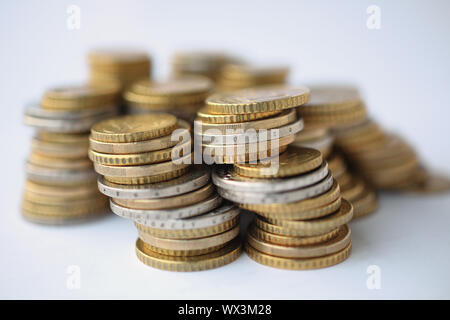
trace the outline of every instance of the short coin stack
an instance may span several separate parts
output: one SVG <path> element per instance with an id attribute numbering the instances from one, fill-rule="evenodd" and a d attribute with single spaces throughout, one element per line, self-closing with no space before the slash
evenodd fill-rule
<path id="1" fill-rule="evenodd" d="M 311 86 L 311 99 L 305 105 L 298 109 L 298 113 L 302 116 L 305 122 L 305 135 L 307 132 L 318 133 L 322 130 L 331 130 L 332 134 L 337 130 L 342 130 L 362 123 L 366 121 L 367 113 L 366 109 L 359 93 L 355 88 L 348 86 Z M 341 191 L 344 197 L 354 205 L 354 217 L 358 217 L 373 212 L 377 207 L 377 200 L 373 190 L 363 178 L 358 177 L 356 173 L 349 170 L 345 163 L 344 169 L 336 173 L 333 170 L 334 166 L 330 165 L 330 169 L 340 185 Z M 344 159 L 339 155 L 328 152 L 328 159 L 339 159 L 339 163 L 343 163 Z M 299 133 L 296 140 L 308 140 L 303 137 L 304 133 Z M 324 137 L 326 145 L 331 141 Z M 304 146 L 312 146 L 308 142 Z M 327 146 L 326 151 L 330 151 Z"/>
<path id="2" fill-rule="evenodd" d="M 243 64 L 231 64 L 224 67 L 222 70 L 221 76 L 217 84 L 219 91 L 229 91 L 247 88 L 271 85 L 276 85 L 285 84 L 289 72 L 289 68 L 284 66 L 254 66 Z"/>
<path id="3" fill-rule="evenodd" d="M 349 256 L 351 249 L 350 229 L 347 224 L 353 217 L 353 206 L 341 197 L 339 186 L 330 173 L 326 164 L 319 150 L 289 146 L 288 150 L 279 157 L 279 165 L 277 169 L 267 164 L 236 164 L 232 167 L 218 167 L 213 173 L 213 181 L 222 197 L 239 204 L 240 207 L 256 213 L 255 221 L 249 226 L 246 250 L 251 258 L 262 264 L 283 269 L 303 270 L 327 267 L 343 261 Z"/>
<path id="4" fill-rule="evenodd" d="M 90 67 L 90 82 L 98 85 L 112 84 L 116 85 L 123 89 L 127 87 L 135 81 L 146 78 L 150 78 L 151 72 L 151 61 L 146 52 L 136 50 L 103 49 L 105 50 L 95 50 L 88 53 L 88 63 Z"/>
<path id="5" fill-rule="evenodd" d="M 208 164 L 216 163 L 220 164 L 255 161 L 275 156 L 284 151 L 290 143 L 294 141 L 295 134 L 303 129 L 303 119 L 298 119 L 293 108 L 303 104 L 307 101 L 310 91 L 306 87 L 270 86 L 262 88 L 238 90 L 233 92 L 213 94 L 206 101 L 206 107 L 197 113 L 197 118 L 194 124 L 194 138 L 196 151 L 203 152 L 203 161 Z"/>
<path id="6" fill-rule="evenodd" d="M 97 176 L 88 158 L 89 130 L 94 123 L 117 114 L 118 88 L 83 86 L 63 87 L 47 90 L 39 104 L 29 106 L 25 112 L 25 123 L 37 129 L 36 134 L 32 141 L 32 151 L 26 164 L 27 178 L 22 206 L 23 216 L 29 220 L 40 223 L 59 224 L 83 220 L 106 212 L 107 204 L 107 199 L 100 194 L 96 187 Z"/>
<path id="7" fill-rule="evenodd" d="M 184 76 L 160 82 L 145 80 L 140 81 L 134 84 L 125 92 L 124 96 L 128 111 L 133 114 L 140 113 L 163 112 L 171 113 L 187 121 L 192 122 L 197 112 L 204 104 L 206 98 L 212 90 L 213 84 L 208 78 L 201 76 Z"/>
<path id="8" fill-rule="evenodd" d="M 232 204 L 223 201 L 210 182 L 210 171 L 202 166 L 191 166 L 191 150 L 189 126 L 185 121 L 176 119 L 174 115 L 162 113 L 153 113 L 142 115 L 131 115 L 110 119 L 94 125 L 91 131 L 90 146 L 90 158 L 94 163 L 96 171 L 103 176 L 99 178 L 98 185 L 100 191 L 111 198 L 110 203 L 112 211 L 118 215 L 133 220 L 138 230 L 139 237 L 136 243 L 136 252 L 139 259 L 147 265 L 164 270 L 179 271 L 199 271 L 218 267 L 234 261 L 241 254 L 241 245 L 238 238 L 239 230 L 239 209 Z M 180 137 L 182 142 L 177 143 Z"/>
<path id="9" fill-rule="evenodd" d="M 225 53 L 219 52 L 210 52 L 206 51 L 204 52 L 180 52 L 175 54 L 172 59 L 172 71 L 174 76 L 191 75 L 198 75 L 205 76 L 215 82 L 220 77 L 223 67 L 229 64 L 238 62 L 239 60 Z"/>

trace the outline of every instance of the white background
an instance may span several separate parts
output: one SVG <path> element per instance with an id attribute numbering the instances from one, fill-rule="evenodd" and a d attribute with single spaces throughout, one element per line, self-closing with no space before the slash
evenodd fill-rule
<path id="1" fill-rule="evenodd" d="M 86 78 L 85 52 L 91 48 L 114 45 L 139 47 L 148 50 L 154 58 L 156 78 L 168 75 L 170 54 L 179 49 L 225 49 L 257 63 L 282 63 L 292 66 L 291 82 L 298 83 L 338 80 L 355 83 L 361 87 L 372 115 L 386 127 L 399 132 L 415 145 L 425 163 L 450 174 L 449 119 L 450 44 L 448 40 L 450 3 L 446 1 L 181 1 L 74 1 L 2 1 L 0 5 L 0 99 L 2 111 L 0 148 L 1 152 L 0 273 L 0 298 L 253 298 L 450 298 L 450 195 L 423 197 L 412 195 L 382 195 L 380 210 L 368 218 L 352 223 L 354 249 L 350 258 L 338 266 L 316 271 L 283 271 L 261 266 L 244 255 L 234 263 L 216 270 L 184 274 L 158 271 L 142 265 L 134 256 L 135 230 L 131 223 L 115 216 L 88 224 L 57 228 L 30 224 L 21 219 L 19 208 L 24 179 L 23 164 L 29 150 L 32 131 L 21 123 L 25 103 L 38 99 L 46 87 L 79 82 Z M 71 30 L 66 28 L 67 8 L 71 3 L 81 7 L 81 30 Z M 381 9 L 381 30 L 370 30 L 366 27 L 367 7 L 376 3 Z M 378 265 L 381 269 L 381 290 L 369 290 L 366 286 L 368 265 Z M 79 265 L 81 272 L 81 288 L 77 290 L 66 289 L 68 265 Z"/>

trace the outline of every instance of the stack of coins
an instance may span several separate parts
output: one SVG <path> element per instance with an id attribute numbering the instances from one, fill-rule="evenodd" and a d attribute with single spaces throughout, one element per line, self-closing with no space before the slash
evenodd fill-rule
<path id="1" fill-rule="evenodd" d="M 229 91 L 254 87 L 273 85 L 285 84 L 289 72 L 289 68 L 284 66 L 254 66 L 242 64 L 231 64 L 224 67 L 222 70 L 221 76 L 217 84 L 219 91 Z"/>
<path id="2" fill-rule="evenodd" d="M 128 111 L 133 114 L 140 113 L 161 112 L 161 111 L 170 113 L 189 122 L 193 121 L 197 112 L 204 104 L 206 98 L 212 90 L 213 84 L 208 78 L 201 76 L 184 76 L 161 82 L 157 82 L 146 80 L 140 81 L 134 84 L 125 92 L 124 96 Z"/>
<path id="3" fill-rule="evenodd" d="M 90 67 L 90 83 L 103 85 L 108 84 L 113 84 L 118 86 L 123 89 L 127 87 L 138 80 L 145 78 L 150 78 L 151 72 L 151 60 L 147 53 L 137 50 L 128 50 L 107 49 L 103 50 L 97 50 L 89 52 L 88 57 L 88 63 Z"/>
<path id="4" fill-rule="evenodd" d="M 215 82 L 219 77 L 224 66 L 233 63 L 238 63 L 239 60 L 227 54 L 219 52 L 179 52 L 174 55 L 172 59 L 172 72 L 175 76 L 190 75 L 199 75 L 208 77 L 211 80 Z"/>
<path id="5" fill-rule="evenodd" d="M 141 115 L 131 115 L 114 118 L 98 123 L 92 127 L 89 154 L 97 172 L 101 174 L 98 183 L 99 190 L 111 198 L 110 203 L 112 211 L 119 216 L 131 219 L 135 222 L 139 236 L 135 246 L 138 259 L 147 265 L 164 270 L 179 271 L 197 271 L 218 267 L 234 261 L 241 254 L 241 245 L 238 238 L 239 230 L 239 209 L 232 204 L 224 201 L 216 192 L 210 181 L 210 171 L 202 166 L 191 166 L 191 148 L 189 124 L 170 114 L 160 113 Z"/>
<path id="6" fill-rule="evenodd" d="M 23 216 L 28 220 L 39 223 L 58 224 L 73 222 L 96 216 L 100 213 L 105 213 L 107 206 L 107 198 L 100 194 L 95 186 L 97 177 L 88 158 L 88 133 L 92 125 L 100 120 L 117 114 L 118 88 L 104 88 L 89 86 L 76 86 L 51 89 L 45 92 L 40 104 L 29 106 L 25 112 L 25 123 L 37 129 L 36 135 L 32 140 L 32 150 L 26 165 L 27 178 L 22 206 Z"/>
<path id="7" fill-rule="evenodd" d="M 218 93 L 211 96 L 206 100 L 206 107 L 198 112 L 197 119 L 194 124 L 194 135 L 196 152 L 203 152 L 203 161 L 208 164 L 216 163 L 221 164 L 255 161 L 275 156 L 287 149 L 288 144 L 294 141 L 295 134 L 301 131 L 303 127 L 303 120 L 297 118 L 293 108 L 303 104 L 308 100 L 309 90 L 305 87 L 272 86 L 262 88 L 238 90 L 226 93 Z"/>
<path id="8" fill-rule="evenodd" d="M 234 164 L 234 167 L 220 167 L 213 172 L 213 181 L 222 197 L 239 204 L 240 207 L 256 213 L 255 221 L 249 226 L 246 250 L 251 259 L 262 264 L 278 268 L 301 270 L 327 267 L 343 261 L 349 256 L 351 249 L 350 229 L 347 224 L 353 217 L 353 206 L 346 200 L 341 198 L 339 186 L 330 173 L 321 153 L 314 149 L 289 146 L 288 150 L 279 157 L 279 165 L 277 169 L 263 163 L 253 164 Z"/>
<path id="9" fill-rule="evenodd" d="M 292 145 L 296 146 L 305 147 L 311 148 L 319 150 L 324 158 L 326 158 L 331 154 L 333 150 L 334 140 L 334 136 L 329 129 L 325 128 L 308 128 L 310 129 L 305 129 L 300 132 L 295 136 L 295 140 Z"/>
<path id="10" fill-rule="evenodd" d="M 306 145 L 301 142 L 298 145 L 311 146 L 307 133 L 311 132 L 312 137 L 315 133 L 320 136 L 321 130 L 331 130 L 333 135 L 338 130 L 343 130 L 365 122 L 367 117 L 367 111 L 357 89 L 349 86 L 311 86 L 311 99 L 303 106 L 296 111 L 303 117 L 305 124 L 305 130 L 296 137 L 297 141 L 307 141 Z M 344 197 L 353 204 L 354 210 L 354 217 L 359 217 L 373 212 L 377 207 L 377 199 L 373 190 L 366 181 L 355 172 L 349 168 L 340 154 L 335 154 L 335 151 L 330 152 L 329 140 L 326 138 L 326 133 L 322 133 L 324 138 L 325 149 L 330 165 L 330 169 L 334 176 L 340 185 L 341 191 Z"/>

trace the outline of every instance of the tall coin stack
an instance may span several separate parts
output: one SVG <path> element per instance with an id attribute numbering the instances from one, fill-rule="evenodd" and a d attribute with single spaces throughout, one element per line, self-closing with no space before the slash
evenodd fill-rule
<path id="1" fill-rule="evenodd" d="M 242 208 L 255 212 L 256 216 L 248 230 L 246 250 L 250 258 L 261 264 L 282 269 L 303 270 L 327 267 L 342 262 L 349 256 L 351 249 L 351 232 L 347 223 L 352 219 L 353 213 L 352 205 L 340 195 L 339 186 L 330 173 L 320 151 L 313 149 L 289 146 L 287 151 L 279 156 L 278 165 L 260 163 L 256 164 L 238 163 L 231 167 L 219 167 L 213 174 L 213 180 L 221 196 L 238 204 Z"/>
<path id="2" fill-rule="evenodd" d="M 208 78 L 201 76 L 179 76 L 181 77 L 159 82 L 143 80 L 131 85 L 124 95 L 128 111 L 133 114 L 139 113 L 162 112 L 167 112 L 192 123 L 197 112 L 204 104 L 206 98 L 212 90 L 213 84 Z"/>
<path id="3" fill-rule="evenodd" d="M 224 201 L 216 192 L 210 181 L 210 171 L 202 166 L 192 166 L 190 125 L 170 114 L 162 113 L 152 113 L 143 115 L 129 115 L 111 119 L 98 123 L 92 127 L 90 141 L 90 157 L 94 164 L 96 171 L 103 176 L 99 178 L 98 185 L 100 191 L 111 198 L 110 203 L 112 211 L 119 216 L 133 220 L 138 230 L 138 239 L 136 243 L 136 252 L 138 259 L 147 265 L 160 269 L 174 271 L 197 271 L 219 267 L 235 260 L 241 254 L 241 244 L 238 238 L 239 230 L 239 209 L 232 204 Z"/>
<path id="4" fill-rule="evenodd" d="M 214 94 L 207 99 L 205 107 L 197 113 L 197 118 L 194 124 L 194 137 L 196 154 L 202 154 L 204 163 L 229 164 L 239 162 L 255 161 L 275 156 L 287 149 L 288 144 L 293 143 L 295 134 L 303 129 L 303 119 L 298 119 L 293 108 L 303 104 L 307 101 L 310 90 L 304 87 L 272 86 L 262 88 L 238 90 L 231 92 Z"/>
<path id="5" fill-rule="evenodd" d="M 238 63 L 239 60 L 225 53 L 219 52 L 210 52 L 207 51 L 203 52 L 180 52 L 175 54 L 172 58 L 172 72 L 175 77 L 186 75 L 199 75 L 207 77 L 215 83 L 220 77 L 223 67 L 232 63 Z"/>
<path id="6" fill-rule="evenodd" d="M 224 67 L 222 70 L 220 78 L 217 83 L 218 90 L 223 91 L 230 91 L 240 89 L 263 86 L 285 84 L 289 72 L 289 68 L 284 66 L 254 66 L 243 64 L 231 64 Z"/>
<path id="7" fill-rule="evenodd" d="M 299 145 L 311 146 L 311 141 L 308 141 L 307 133 L 318 133 L 322 130 L 330 130 L 333 135 L 337 130 L 341 130 L 366 122 L 367 111 L 359 93 L 355 88 L 348 86 L 311 86 L 311 99 L 302 108 L 298 108 L 298 113 L 303 117 L 305 124 L 305 128 L 304 132 L 299 133 L 295 140 L 300 141 Z M 354 217 L 359 217 L 373 212 L 377 207 L 377 199 L 374 191 L 364 179 L 358 176 L 356 172 L 350 170 L 341 155 L 334 150 L 328 157 L 329 165 L 334 177 L 339 183 L 343 197 L 352 203 L 354 208 Z M 329 143 L 328 138 L 323 138 Z M 333 171 L 336 167 L 338 171 Z M 328 145 L 326 148 L 328 152 Z"/>
<path id="8" fill-rule="evenodd" d="M 105 85 L 109 85 L 113 84 L 118 86 L 123 89 L 140 79 L 150 78 L 151 72 L 151 60 L 147 53 L 137 50 L 103 49 L 105 50 L 94 50 L 88 53 L 88 63 L 90 67 L 90 82 L 94 84 Z"/>
<path id="9" fill-rule="evenodd" d="M 105 213 L 108 205 L 106 197 L 99 193 L 96 187 L 97 176 L 88 158 L 89 130 L 94 123 L 117 114 L 118 91 L 116 87 L 112 88 L 88 86 L 81 86 L 63 87 L 47 90 L 39 104 L 30 106 L 26 109 L 24 123 L 38 129 L 31 142 L 32 150 L 26 164 L 27 179 L 22 204 L 22 212 L 24 217 L 32 222 L 51 224 L 59 224 L 79 221 Z"/>

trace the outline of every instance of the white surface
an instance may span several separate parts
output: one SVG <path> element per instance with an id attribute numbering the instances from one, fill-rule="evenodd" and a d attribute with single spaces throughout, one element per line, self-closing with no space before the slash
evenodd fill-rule
<path id="1" fill-rule="evenodd" d="M 317 271 L 298 272 L 282 271 L 258 265 L 244 255 L 236 262 L 220 269 L 205 272 L 184 274 L 164 272 L 151 269 L 138 262 L 134 255 L 135 230 L 130 222 L 114 217 L 88 224 L 56 228 L 30 224 L 20 218 L 19 207 L 24 178 L 23 162 L 27 155 L 32 131 L 22 125 L 23 104 L 39 97 L 47 86 L 83 80 L 86 75 L 84 56 L 88 48 L 112 44 L 140 46 L 147 49 L 153 54 L 157 76 L 167 75 L 169 57 L 173 50 L 187 48 L 223 48 L 257 62 L 277 62 L 289 64 L 293 70 L 291 78 L 294 83 L 340 79 L 357 83 L 364 91 L 368 107 L 377 120 L 405 135 L 417 148 L 426 164 L 450 172 L 449 124 L 450 43 L 448 39 L 450 2 L 442 1 L 304 1 L 282 1 L 266 2 L 229 0 L 220 2 L 122 1 L 115 4 L 110 1 L 47 1 L 45 7 L 38 1 L 3 1 L 0 5 L 0 102 L 2 107 L 0 148 L 2 169 L 0 239 L 0 298 L 294 298 L 450 298 L 450 195 L 428 197 L 382 195 L 380 211 L 366 219 L 352 223 L 354 250 L 349 260 L 337 266 Z M 69 31 L 66 27 L 66 9 L 69 4 L 79 5 L 82 11 L 81 30 Z M 368 31 L 366 8 L 371 4 L 378 4 L 382 11 L 382 29 Z M 381 290 L 368 290 L 366 286 L 368 265 L 379 265 L 381 273 Z M 66 267 L 77 264 L 81 269 L 81 289 L 68 291 Z"/>

